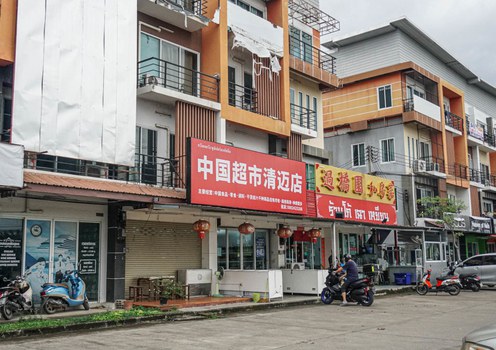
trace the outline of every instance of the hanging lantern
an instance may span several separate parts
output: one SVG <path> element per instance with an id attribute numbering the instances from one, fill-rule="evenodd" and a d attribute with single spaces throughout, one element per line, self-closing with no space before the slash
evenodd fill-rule
<path id="1" fill-rule="evenodd" d="M 277 235 L 281 238 L 282 238 L 286 239 L 291 237 L 293 233 L 291 229 L 290 228 L 286 226 L 283 226 L 277 230 Z"/>
<path id="2" fill-rule="evenodd" d="M 242 234 L 252 234 L 255 232 L 255 228 L 251 223 L 245 222 L 244 223 L 238 226 L 238 231 Z"/>
<path id="3" fill-rule="evenodd" d="M 319 229 L 313 228 L 311 230 L 307 231 L 307 235 L 309 236 L 313 244 L 317 243 L 317 239 L 320 238 L 321 234 L 321 231 Z"/>
<path id="4" fill-rule="evenodd" d="M 197 220 L 193 225 L 193 230 L 198 233 L 198 235 L 200 239 L 204 239 L 206 235 L 206 233 L 208 233 L 210 228 L 210 224 L 208 221 L 201 219 L 199 220 Z"/>

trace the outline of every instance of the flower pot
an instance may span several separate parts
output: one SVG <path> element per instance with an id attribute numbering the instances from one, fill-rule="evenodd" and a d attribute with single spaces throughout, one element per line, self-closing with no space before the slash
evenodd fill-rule
<path id="1" fill-rule="evenodd" d="M 160 297 L 159 299 L 160 305 L 166 305 L 168 301 L 168 297 Z"/>

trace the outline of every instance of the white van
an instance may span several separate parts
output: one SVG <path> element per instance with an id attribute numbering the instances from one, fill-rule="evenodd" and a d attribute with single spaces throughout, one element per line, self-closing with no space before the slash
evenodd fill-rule
<path id="1" fill-rule="evenodd" d="M 458 265 L 455 271 L 456 274 L 464 275 L 469 274 L 476 274 L 480 276 L 482 284 L 487 286 L 492 287 L 496 284 L 496 253 L 491 253 L 487 254 L 481 254 L 473 256 L 467 259 Z"/>

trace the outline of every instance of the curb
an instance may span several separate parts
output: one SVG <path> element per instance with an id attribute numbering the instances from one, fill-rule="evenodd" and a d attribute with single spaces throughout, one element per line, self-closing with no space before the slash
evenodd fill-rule
<path id="1" fill-rule="evenodd" d="M 258 310 L 280 309 L 290 307 L 309 305 L 316 305 L 321 303 L 320 298 L 310 299 L 283 302 L 265 303 L 248 303 L 245 305 L 234 305 L 216 309 L 197 311 L 184 309 L 184 311 L 172 311 L 159 315 L 129 318 L 124 320 L 100 321 L 62 326 L 15 330 L 2 333 L 0 335 L 0 340 L 11 340 L 35 336 L 51 335 L 60 333 L 78 331 L 91 331 L 109 329 L 148 323 L 157 323 L 179 321 L 185 321 L 202 320 L 225 314 L 230 314 L 238 312 L 248 312 Z M 389 295 L 393 295 L 411 292 L 411 288 L 408 287 L 396 290 L 385 290 L 375 295 L 379 297 Z M 182 318 L 190 316 L 194 318 Z"/>

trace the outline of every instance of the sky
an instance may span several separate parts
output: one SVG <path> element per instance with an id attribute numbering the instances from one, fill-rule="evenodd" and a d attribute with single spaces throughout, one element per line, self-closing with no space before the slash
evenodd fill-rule
<path id="1" fill-rule="evenodd" d="M 402 17 L 407 17 L 410 21 L 475 74 L 491 85 L 496 86 L 496 0 L 490 0 L 339 0 L 320 0 L 320 8 L 325 12 L 340 21 L 341 30 L 322 38 L 324 43 L 335 37 L 341 37 L 345 35 L 372 28 L 382 26 Z"/>

